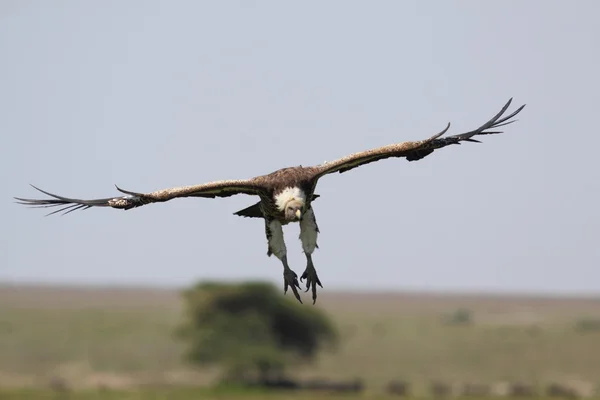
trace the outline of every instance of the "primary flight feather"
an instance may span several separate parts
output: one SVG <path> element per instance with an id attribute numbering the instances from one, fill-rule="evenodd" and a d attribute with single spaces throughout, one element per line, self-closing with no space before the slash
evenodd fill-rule
<path id="1" fill-rule="evenodd" d="M 204 198 L 227 197 L 239 194 L 254 195 L 260 198 L 259 202 L 234 214 L 247 217 L 263 218 L 265 222 L 265 231 L 268 244 L 267 256 L 275 255 L 283 264 L 284 272 L 284 294 L 291 288 L 297 300 L 301 302 L 297 274 L 288 266 L 286 245 L 284 240 L 282 227 L 289 223 L 298 222 L 300 226 L 300 238 L 307 261 L 307 266 L 299 281 L 306 279 L 306 292 L 312 288 L 313 305 L 316 300 L 317 294 L 316 285 L 322 287 L 312 260 L 312 254 L 316 248 L 319 230 L 311 202 L 320 196 L 314 193 L 318 180 L 325 175 L 337 172 L 342 173 L 363 165 L 391 157 L 402 157 L 410 161 L 417 161 L 429 155 L 437 149 L 463 142 L 481 143 L 473 137 L 501 133 L 495 129 L 516 121 L 510 119 L 517 115 L 526 105 L 523 105 L 509 115 L 503 117 L 512 101 L 512 97 L 497 114 L 477 129 L 447 137 L 442 137 L 450 127 L 450 123 L 440 132 L 424 140 L 402 142 L 356 153 L 320 165 L 305 167 L 301 166 L 284 168 L 268 174 L 244 180 L 227 180 L 182 187 L 169 188 L 148 193 L 138 193 L 115 187 L 125 195 L 100 199 L 85 200 L 64 197 L 47 192 L 32 185 L 37 190 L 51 197 L 47 199 L 36 199 L 14 198 L 21 204 L 37 207 L 61 207 L 48 215 L 63 211 L 65 214 L 80 209 L 86 209 L 94 207 L 108 207 L 127 210 L 153 203 L 165 202 L 176 198 L 187 197 L 199 197 Z"/>

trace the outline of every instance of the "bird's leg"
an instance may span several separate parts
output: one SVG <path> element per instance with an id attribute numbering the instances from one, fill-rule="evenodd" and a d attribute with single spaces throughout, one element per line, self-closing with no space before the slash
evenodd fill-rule
<path id="1" fill-rule="evenodd" d="M 297 288 L 300 288 L 297 275 L 294 271 L 289 268 L 287 261 L 287 256 L 283 256 L 281 260 L 284 268 L 284 294 L 286 294 L 289 286 L 291 288 L 293 293 L 296 299 L 301 303 L 302 303 L 300 296 L 298 292 Z"/>
<path id="2" fill-rule="evenodd" d="M 305 253 L 307 260 L 307 266 L 305 270 L 300 279 L 300 281 L 306 278 L 306 291 L 310 290 L 312 286 L 312 292 L 313 304 L 316 304 L 317 292 L 316 285 L 318 285 L 322 288 L 323 287 L 319 279 L 315 268 L 313 263 L 311 254 Z"/>
<path id="3" fill-rule="evenodd" d="M 319 231 L 313 210 L 310 207 L 304 214 L 300 222 L 300 238 L 307 261 L 307 265 L 306 269 L 299 280 L 301 281 L 306 278 L 306 292 L 312 288 L 313 305 L 316 303 L 317 293 L 316 285 L 323 287 L 317 275 L 312 259 L 312 254 L 317 247 L 318 249 L 317 240 Z"/>
<path id="4" fill-rule="evenodd" d="M 287 248 L 284 239 L 282 226 L 280 222 L 276 220 L 269 221 L 265 219 L 266 225 L 265 225 L 268 244 L 268 250 L 267 255 L 269 256 L 273 254 L 282 262 L 284 270 L 283 277 L 284 275 L 284 294 L 286 294 L 289 286 L 290 286 L 295 297 L 301 304 L 302 302 L 299 294 L 297 288 L 300 288 L 296 273 L 292 270 L 290 268 L 287 261 Z"/>

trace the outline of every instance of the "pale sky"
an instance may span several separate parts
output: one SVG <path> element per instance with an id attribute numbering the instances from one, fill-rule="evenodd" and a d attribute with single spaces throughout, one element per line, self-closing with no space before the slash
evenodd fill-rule
<path id="1" fill-rule="evenodd" d="M 425 138 L 452 123 L 449 135 L 478 127 L 514 96 L 512 110 L 522 104 L 528 105 L 502 135 L 483 138 L 484 143 L 444 148 L 416 163 L 394 158 L 321 179 L 314 208 L 321 232 L 314 262 L 325 289 L 395 290 L 404 289 L 600 293 L 600 179 L 598 109 L 600 105 L 600 3 L 593 1 L 334 1 L 318 2 L 242 1 L 5 1 L 0 2 L 0 170 L 2 174 L 0 282 L 188 285 L 199 279 L 265 279 L 282 286 L 282 264 L 274 257 L 268 258 L 263 220 L 237 218 L 232 213 L 258 200 L 244 195 L 223 199 L 180 199 L 127 211 L 102 208 L 44 217 L 47 211 L 16 205 L 12 197 L 40 197 L 30 184 L 67 197 L 94 198 L 118 195 L 113 185 L 140 192 L 224 179 L 248 178 L 288 166 L 316 164 L 354 152 L 392 143 Z M 306 267 L 296 224 L 285 227 L 290 266 L 300 275 Z"/>

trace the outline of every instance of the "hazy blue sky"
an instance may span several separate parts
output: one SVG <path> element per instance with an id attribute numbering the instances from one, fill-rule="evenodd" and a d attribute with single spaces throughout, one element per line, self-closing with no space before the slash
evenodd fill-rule
<path id="1" fill-rule="evenodd" d="M 116 195 L 113 184 L 137 192 L 224 179 L 247 178 L 287 166 L 316 164 L 354 152 L 396 142 L 426 138 L 451 122 L 451 134 L 475 128 L 495 114 L 510 97 L 515 97 L 511 110 L 526 102 L 527 107 L 503 135 L 485 138 L 484 143 L 445 148 L 418 162 L 390 159 L 322 179 L 316 191 L 323 196 L 313 204 L 321 232 L 314 260 L 325 289 L 428 289 L 569 292 L 600 292 L 600 134 L 598 124 L 600 101 L 600 3 L 593 1 L 329 1 L 325 2 L 235 1 L 5 1 L 0 2 L 0 170 L 2 174 L 0 282 L 25 281 L 186 285 L 197 279 L 267 279 L 282 286 L 282 267 L 275 257 L 267 258 L 263 221 L 238 218 L 231 213 L 256 202 L 254 197 L 238 196 L 226 199 L 182 199 L 132 210 L 93 209 L 44 218 L 46 211 L 14 205 L 12 197 L 39 197 L 29 183 L 55 193 L 83 199 Z M 299 274 L 306 268 L 296 225 L 285 227 L 291 267 Z"/>

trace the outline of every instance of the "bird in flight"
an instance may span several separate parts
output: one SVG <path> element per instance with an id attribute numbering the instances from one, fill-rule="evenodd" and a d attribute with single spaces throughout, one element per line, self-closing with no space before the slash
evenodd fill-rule
<path id="1" fill-rule="evenodd" d="M 48 215 L 63 211 L 67 213 L 80 209 L 87 209 L 93 207 L 109 207 L 117 209 L 127 210 L 153 203 L 165 202 L 176 198 L 189 197 L 207 198 L 226 197 L 241 194 L 256 196 L 260 198 L 259 202 L 234 214 L 239 216 L 264 219 L 268 256 L 275 255 L 283 264 L 284 295 L 290 287 L 297 301 L 303 303 L 297 289 L 300 288 L 297 275 L 288 265 L 287 250 L 282 227 L 290 223 L 299 223 L 301 244 L 306 258 L 307 266 L 300 278 L 300 282 L 306 281 L 306 293 L 312 288 L 312 298 L 315 305 L 317 294 L 317 285 L 323 288 L 312 260 L 313 251 L 318 248 L 317 241 L 319 231 L 312 203 L 319 195 L 314 192 L 320 178 L 328 174 L 345 172 L 360 166 L 380 160 L 393 157 L 404 158 L 409 161 L 417 161 L 431 154 L 437 149 L 466 142 L 481 143 L 474 137 L 503 133 L 495 129 L 516 121 L 510 119 L 517 115 L 526 105 L 523 105 L 509 115 L 502 117 L 512 102 L 512 97 L 497 114 L 477 129 L 447 137 L 442 137 L 449 129 L 450 123 L 440 132 L 424 140 L 402 142 L 351 154 L 333 161 L 306 167 L 300 166 L 283 168 L 268 174 L 244 180 L 225 180 L 189 186 L 170 188 L 147 193 L 141 193 L 115 188 L 124 195 L 109 198 L 87 200 L 68 198 L 50 193 L 33 186 L 37 190 L 51 197 L 47 199 L 34 199 L 14 198 L 21 204 L 37 207 L 62 207 Z"/>

